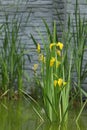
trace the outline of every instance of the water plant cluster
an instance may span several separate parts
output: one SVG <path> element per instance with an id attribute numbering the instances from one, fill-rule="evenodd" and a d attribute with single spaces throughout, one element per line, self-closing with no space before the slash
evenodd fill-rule
<path id="1" fill-rule="evenodd" d="M 86 79 L 87 69 L 87 64 L 86 62 L 84 66 L 84 54 L 86 50 L 87 36 L 87 26 L 86 19 L 81 17 L 78 7 L 78 4 L 76 0 L 75 13 L 75 27 L 69 15 L 67 25 L 67 29 L 63 30 L 61 41 L 58 41 L 57 28 L 55 20 L 53 24 L 53 28 L 52 33 L 50 30 L 48 25 L 44 19 L 43 18 L 43 22 L 46 28 L 47 35 L 47 39 L 46 41 L 40 32 L 39 33 L 40 37 L 41 36 L 43 47 L 44 45 L 44 52 L 41 48 L 41 47 L 40 43 L 36 41 L 32 34 L 31 34 L 32 39 L 36 46 L 36 48 L 38 55 L 38 64 L 34 64 L 34 68 L 35 74 L 37 70 L 40 65 L 40 77 L 36 74 L 36 75 L 36 79 L 38 77 L 38 81 L 40 85 L 42 92 L 43 108 L 47 117 L 51 123 L 56 121 L 60 124 L 59 125 L 67 123 L 69 114 L 69 108 L 73 106 L 74 102 L 74 100 L 80 110 L 76 120 L 77 122 L 79 118 L 81 114 L 81 113 L 87 102 L 87 100 L 86 100 L 84 104 L 83 99 L 84 95 L 87 98 L 87 93 L 83 90 L 82 85 L 83 84 L 85 79 Z M 75 79 L 73 76 L 74 71 L 76 75 Z"/>
<path id="2" fill-rule="evenodd" d="M 83 97 L 84 95 L 87 99 L 87 93 L 83 90 L 82 85 L 87 75 L 87 64 L 86 62 L 84 66 L 84 55 L 87 48 L 86 44 L 87 42 L 87 23 L 85 18 L 81 18 L 80 12 L 78 12 L 78 5 L 77 0 L 76 0 L 75 13 L 75 27 L 69 15 L 67 23 L 67 29 L 63 28 L 62 32 L 63 30 L 61 41 L 58 40 L 57 29 L 56 21 L 53 22 L 53 28 L 51 32 L 50 29 L 48 25 L 44 19 L 42 19 L 46 29 L 47 39 L 45 40 L 40 31 L 38 31 L 38 35 L 40 35 L 42 42 L 40 45 L 40 43 L 36 41 L 34 36 L 31 33 L 31 37 L 33 41 L 36 46 L 37 56 L 38 54 L 38 60 L 37 64 L 34 64 L 33 68 L 34 74 L 34 78 L 36 82 L 37 83 L 35 87 L 39 86 L 38 87 L 37 91 L 41 90 L 40 91 L 39 94 L 40 98 L 40 102 L 34 98 L 30 95 L 29 95 L 23 90 L 23 86 L 24 70 L 25 60 L 24 56 L 26 55 L 29 56 L 27 51 L 25 51 L 25 46 L 22 46 L 21 39 L 20 37 L 19 39 L 20 24 L 22 24 L 14 17 L 10 25 L 8 21 L 8 17 L 6 14 L 6 22 L 0 26 L 0 31 L 1 35 L 4 39 L 0 41 L 2 46 L 0 50 L 0 97 L 1 99 L 4 95 L 10 98 L 13 92 L 13 90 L 17 93 L 19 89 L 22 94 L 23 94 L 27 96 L 26 100 L 28 101 L 28 97 L 33 103 L 32 108 L 41 120 L 44 121 L 46 118 L 49 122 L 54 123 L 52 122 L 57 122 L 60 129 L 63 124 L 65 130 L 65 124 L 67 127 L 67 122 L 69 118 L 69 111 L 71 107 L 72 109 L 74 104 L 77 104 L 78 108 L 80 108 L 76 121 L 77 122 L 87 102 L 87 100 L 86 99 L 84 103 L 83 101 Z M 76 77 L 74 79 L 73 74 L 75 72 Z M 41 44 L 45 47 L 44 48 L 43 50 Z M 38 71 L 37 71 L 39 67 L 39 73 L 37 73 Z M 60 25 L 63 27 L 61 23 Z"/>
<path id="3" fill-rule="evenodd" d="M 6 97 L 11 98 L 14 93 L 17 95 L 19 90 L 19 89 L 23 87 L 23 80 L 24 72 L 25 58 L 24 58 L 26 54 L 29 58 L 29 55 L 27 55 L 28 52 L 25 49 L 25 45 L 23 45 L 20 37 L 19 36 L 19 31 L 21 30 L 21 26 L 22 16 L 19 20 L 15 14 L 14 16 L 11 20 L 9 24 L 9 16 L 7 13 L 5 16 L 5 21 L 0 27 L 0 33 L 1 37 L 0 38 L 1 38 L 0 45 L 1 45 L 0 52 L 0 98 L 5 97 L 3 96 L 8 96 Z"/>

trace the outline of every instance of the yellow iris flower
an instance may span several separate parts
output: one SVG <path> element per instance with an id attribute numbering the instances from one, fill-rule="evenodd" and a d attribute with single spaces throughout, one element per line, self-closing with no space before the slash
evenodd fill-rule
<path id="1" fill-rule="evenodd" d="M 63 84 L 63 80 L 64 79 L 60 78 L 59 77 L 58 82 L 59 87 L 61 87 Z"/>
<path id="2" fill-rule="evenodd" d="M 34 64 L 33 69 L 35 72 L 37 70 L 38 66 L 38 64 Z"/>
<path id="3" fill-rule="evenodd" d="M 57 84 L 57 80 L 54 80 L 54 86 L 55 88 Z"/>
<path id="4" fill-rule="evenodd" d="M 58 80 L 54 80 L 54 87 L 58 86 L 57 85 L 57 83 L 59 87 L 60 87 L 64 86 L 68 83 L 62 80 L 64 79 L 60 78 Z"/>
<path id="5" fill-rule="evenodd" d="M 40 53 L 41 49 L 39 42 L 37 45 L 37 52 Z"/>
<path id="6" fill-rule="evenodd" d="M 41 61 L 45 63 L 46 60 L 43 54 L 40 54 L 39 57 L 39 61 Z"/>
<path id="7" fill-rule="evenodd" d="M 61 56 L 61 51 L 59 50 L 57 50 L 57 55 L 60 56 Z"/>
<path id="8" fill-rule="evenodd" d="M 55 45 L 57 46 L 61 49 L 59 50 L 62 50 L 64 45 L 62 44 L 64 43 L 59 42 Z"/>
<path id="9" fill-rule="evenodd" d="M 52 47 L 56 45 L 55 43 L 51 43 L 50 45 L 50 49 L 51 51 Z"/>
<path id="10" fill-rule="evenodd" d="M 68 82 L 63 82 L 64 87 L 67 83 Z"/>
<path id="11" fill-rule="evenodd" d="M 52 67 L 54 65 L 55 59 L 53 56 L 50 61 L 50 67 Z"/>

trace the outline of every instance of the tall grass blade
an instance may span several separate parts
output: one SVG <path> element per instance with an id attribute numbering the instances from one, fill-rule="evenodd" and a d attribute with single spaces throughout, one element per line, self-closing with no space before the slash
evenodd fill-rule
<path id="1" fill-rule="evenodd" d="M 86 100 L 83 105 L 76 119 L 76 123 L 78 123 L 78 121 L 81 115 L 84 108 L 87 103 L 87 100 Z"/>
<path id="2" fill-rule="evenodd" d="M 51 32 L 48 26 L 48 25 L 44 19 L 42 19 L 44 24 L 47 31 L 47 33 L 50 43 L 54 42 L 53 41 Z"/>

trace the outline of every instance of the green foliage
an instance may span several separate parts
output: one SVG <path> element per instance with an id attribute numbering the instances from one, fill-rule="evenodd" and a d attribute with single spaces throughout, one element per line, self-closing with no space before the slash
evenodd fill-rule
<path id="1" fill-rule="evenodd" d="M 71 52 L 69 56 L 70 56 L 70 60 L 68 60 L 67 54 L 68 56 L 68 51 L 67 51 L 69 48 L 66 49 L 64 44 L 62 43 L 57 41 L 57 34 L 56 30 L 57 30 L 56 26 L 56 22 L 54 22 L 53 31 L 53 35 L 51 32 L 45 20 L 42 21 L 44 22 L 47 32 L 47 38 L 48 40 L 45 44 L 44 40 L 45 41 L 43 37 L 40 33 L 39 31 L 39 33 L 42 39 L 43 39 L 42 42 L 45 48 L 45 52 L 43 54 L 41 50 L 40 52 L 38 49 L 40 49 L 40 45 L 38 44 L 36 45 L 37 42 L 35 40 L 33 36 L 32 37 L 35 44 L 37 48 L 38 53 L 39 59 L 39 61 L 41 65 L 41 76 L 40 81 L 39 79 L 42 88 L 43 96 L 43 103 L 45 112 L 48 118 L 51 122 L 58 121 L 61 123 L 65 122 L 68 120 L 68 116 L 69 98 L 70 87 L 71 77 L 72 59 L 72 50 Z M 67 72 L 66 69 L 66 65 L 67 67 Z M 67 40 L 66 42 L 68 42 Z M 64 50 L 63 48 L 64 46 Z"/>
<path id="2" fill-rule="evenodd" d="M 80 11 L 78 11 L 78 1 L 76 0 L 75 15 L 75 21 L 74 25 L 72 20 L 71 22 L 71 18 L 69 15 L 68 17 L 67 25 L 67 29 L 63 30 L 62 37 L 62 42 L 65 44 L 63 45 L 61 42 L 58 41 L 57 34 L 56 22 L 54 20 L 53 32 L 51 32 L 48 25 L 44 19 L 43 18 L 43 22 L 45 26 L 47 34 L 47 38 L 46 41 L 40 32 L 39 30 L 38 33 L 40 35 L 42 42 L 42 43 L 44 46 L 44 52 L 40 50 L 40 44 L 37 44 L 37 42 L 33 36 L 31 34 L 31 37 L 36 46 L 38 52 L 40 65 L 41 65 L 41 77 L 39 81 L 41 85 L 43 94 L 43 103 L 45 112 L 48 118 L 51 122 L 56 121 L 57 121 L 61 124 L 67 121 L 68 119 L 68 114 L 70 103 L 73 102 L 69 100 L 70 96 L 70 92 L 72 89 L 71 83 L 74 82 L 77 86 L 78 91 L 75 93 L 74 94 L 74 98 L 73 96 L 72 100 L 79 95 L 78 98 L 80 97 L 80 102 L 82 105 L 82 95 L 83 93 L 86 97 L 87 96 L 86 94 L 81 87 L 81 82 L 82 84 L 87 75 L 87 62 L 85 65 L 83 70 L 83 64 L 84 60 L 83 58 L 86 47 L 87 35 L 87 24 L 84 17 L 82 20 L 80 13 Z M 75 71 L 76 71 L 77 78 L 77 82 L 76 84 L 74 80 L 73 82 L 72 72 Z M 79 118 L 84 107 L 84 103 L 79 114 L 77 118 Z M 62 28 L 63 29 L 64 29 L 63 25 L 60 20 L 60 24 Z M 63 49 L 63 46 L 61 50 L 61 48 L 62 44 L 64 47 Z M 59 63 L 58 67 L 57 64 L 57 63 Z M 73 32 L 72 30 L 73 28 Z M 64 84 L 65 82 L 65 86 Z"/>
<path id="3" fill-rule="evenodd" d="M 80 100 L 82 105 L 82 94 L 80 90 L 82 87 L 81 87 L 83 82 L 84 82 L 85 79 L 87 75 L 87 70 L 86 72 L 87 68 L 87 63 L 86 63 L 84 67 L 84 63 L 84 53 L 86 48 L 87 36 L 86 38 L 87 34 L 87 25 L 85 17 L 83 18 L 81 18 L 81 16 L 79 8 L 78 1 L 76 0 L 75 13 L 75 23 L 71 26 L 73 26 L 73 38 L 72 36 L 73 41 L 74 55 L 73 54 L 74 59 L 73 59 L 74 61 L 76 74 L 77 76 L 77 86 L 79 90 L 80 96 Z M 75 24 L 76 26 L 73 25 Z M 84 68 L 83 70 L 83 66 Z"/>
<path id="4" fill-rule="evenodd" d="M 1 33 L 3 32 L 3 36 L 2 47 L 0 51 L 0 62 L 1 60 L 0 64 L 1 72 L 0 71 L 1 77 L 1 90 L 5 92 L 6 91 L 9 89 L 9 91 L 10 95 L 12 90 L 17 90 L 21 88 L 22 88 L 23 84 L 23 69 L 25 62 L 24 55 L 27 55 L 27 53 L 30 52 L 25 50 L 25 46 L 22 44 L 21 39 L 20 37 L 19 39 L 19 32 L 21 24 L 21 20 L 20 22 L 16 17 L 15 15 L 14 17 L 10 23 L 9 22 L 9 16 L 7 15 L 5 16 L 6 20 L 5 23 L 4 23 L 2 28 Z M 28 57 L 29 59 L 29 54 Z"/>

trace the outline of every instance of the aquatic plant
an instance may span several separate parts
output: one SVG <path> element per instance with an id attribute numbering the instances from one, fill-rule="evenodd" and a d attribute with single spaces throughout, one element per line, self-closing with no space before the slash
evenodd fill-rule
<path id="1" fill-rule="evenodd" d="M 4 92 L 8 90 L 11 90 L 9 91 L 8 92 L 9 97 L 15 89 L 15 91 L 18 91 L 18 89 L 22 88 L 23 84 L 23 67 L 25 63 L 24 55 L 25 56 L 30 51 L 26 51 L 25 48 L 26 47 L 22 44 L 21 39 L 20 37 L 19 39 L 19 33 L 21 22 L 21 17 L 20 20 L 18 20 L 15 15 L 10 23 L 9 22 L 9 16 L 6 14 L 5 16 L 6 20 L 1 31 L 3 35 L 2 46 L 1 50 L 0 51 L 0 62 L 1 60 L 0 64 L 1 72 L 0 71 L 1 78 L 1 82 L 0 87 L 2 92 Z"/>
<path id="2" fill-rule="evenodd" d="M 69 15 L 67 23 L 67 29 L 64 29 L 62 35 L 62 42 L 58 41 L 56 23 L 54 21 L 53 34 L 51 32 L 45 20 L 43 18 L 43 21 L 45 25 L 47 33 L 47 39 L 49 40 L 45 40 L 39 30 L 38 33 L 41 37 L 42 43 L 44 46 L 44 53 L 41 49 L 40 43 L 39 45 L 31 34 L 31 36 L 36 46 L 39 58 L 39 60 L 41 67 L 41 77 L 39 81 L 41 85 L 43 94 L 43 104 L 45 112 L 48 118 L 51 122 L 56 121 L 60 122 L 60 125 L 68 120 L 68 113 L 70 104 L 77 98 L 82 106 L 77 118 L 76 121 L 78 120 L 85 105 L 85 103 L 82 103 L 82 95 L 85 95 L 87 98 L 87 94 L 83 94 L 85 93 L 81 86 L 83 82 L 86 77 L 87 73 L 86 69 L 87 65 L 87 62 L 85 65 L 83 70 L 83 65 L 84 59 L 83 59 L 86 46 L 86 39 L 87 29 L 87 25 L 84 18 L 82 19 L 80 15 L 80 11 L 78 14 L 78 1 L 76 0 L 75 15 L 75 22 L 76 26 L 73 25 L 73 21 L 71 21 L 71 17 Z M 72 96 L 70 92 L 71 92 L 73 87 L 73 83 L 74 83 L 74 87 L 76 87 L 76 91 L 73 96 L 71 99 L 71 95 Z M 76 71 L 77 81 L 73 80 L 73 71 Z M 71 26 L 72 28 L 73 26 L 73 32 L 72 30 Z M 63 30 L 63 25 L 61 25 L 62 27 Z"/>
<path id="3" fill-rule="evenodd" d="M 85 16 L 83 18 L 81 15 L 79 6 L 79 2 L 80 1 L 76 0 L 75 9 L 74 8 L 74 13 L 73 17 L 74 16 L 73 21 L 72 18 L 71 19 L 70 15 L 68 15 L 68 19 L 66 25 L 67 28 L 64 28 L 64 26 L 61 21 L 60 22 L 60 24 L 63 31 L 64 29 L 62 37 L 64 42 L 65 49 L 68 55 L 67 54 L 68 58 L 66 59 L 70 59 L 69 55 L 71 50 L 73 52 L 72 55 L 72 71 L 71 73 L 72 77 L 71 75 L 72 88 L 70 92 L 72 93 L 72 89 L 74 89 L 74 95 L 69 94 L 71 99 L 70 100 L 72 103 L 75 99 L 76 105 L 77 103 L 78 108 L 80 108 L 80 111 L 77 117 L 76 121 L 77 123 L 77 121 L 80 117 L 84 108 L 87 103 L 86 104 L 87 100 L 86 102 L 87 94 L 87 92 L 84 91 L 82 84 L 84 84 L 84 82 L 87 76 L 87 64 L 84 58 L 85 54 L 86 54 L 86 50 L 87 46 L 86 47 L 87 39 L 87 24 Z M 73 72 L 75 72 L 75 77 L 73 77 Z M 58 16 L 58 20 L 61 20 L 60 19 L 59 14 Z M 85 101 L 83 101 L 83 97 L 85 96 Z M 67 60 L 66 61 L 67 63 Z M 67 66 L 66 67 L 67 69 Z"/>
<path id="4" fill-rule="evenodd" d="M 82 95 L 83 95 L 81 91 L 82 87 L 82 83 L 84 83 L 84 81 L 87 75 L 87 63 L 85 63 L 84 61 L 84 56 L 86 48 L 87 38 L 87 25 L 85 17 L 82 18 L 80 12 L 78 2 L 78 0 L 76 0 L 75 11 L 75 23 L 74 23 L 72 22 L 70 26 L 72 25 L 73 29 L 73 33 L 72 31 L 73 35 L 72 38 L 74 51 L 73 56 L 75 58 L 73 58 L 75 66 L 74 67 L 75 72 L 76 70 L 77 80 L 77 87 L 79 92 L 80 102 L 82 106 Z M 84 66 L 84 62 L 85 64 Z M 75 27 L 74 25 L 75 24 Z"/>
<path id="5" fill-rule="evenodd" d="M 70 60 L 66 59 L 68 58 L 67 55 L 68 55 L 66 50 L 69 48 L 65 49 L 63 48 L 65 48 L 63 43 L 58 41 L 57 37 L 57 33 L 56 30 L 57 30 L 56 26 L 56 22 L 54 22 L 53 33 L 52 35 L 51 32 L 45 20 L 43 20 L 44 23 L 47 31 L 48 41 L 42 40 L 42 44 L 43 42 L 45 52 L 43 53 L 42 53 L 40 44 L 37 44 L 37 43 L 32 35 L 31 35 L 34 42 L 36 46 L 38 54 L 39 60 L 39 62 L 41 66 L 41 73 L 40 81 L 39 79 L 42 88 L 43 96 L 43 104 L 45 112 L 48 118 L 51 122 L 58 121 L 59 121 L 60 124 L 67 121 L 68 120 L 68 116 L 69 98 L 70 86 L 71 76 L 72 58 L 72 50 L 71 52 L 69 56 L 70 56 Z M 42 36 L 40 32 L 38 33 Z M 44 39 L 43 36 L 42 39 Z M 67 72 L 66 70 L 67 68 Z M 66 62 L 67 61 L 69 62 Z"/>

